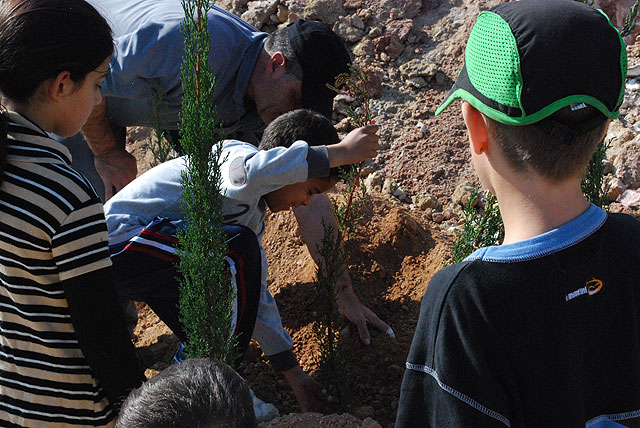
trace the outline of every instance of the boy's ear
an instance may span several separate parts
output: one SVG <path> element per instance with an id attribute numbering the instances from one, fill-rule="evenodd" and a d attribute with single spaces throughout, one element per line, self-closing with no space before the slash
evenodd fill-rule
<path id="1" fill-rule="evenodd" d="M 474 107 L 466 101 L 463 101 L 462 108 L 462 112 L 472 149 L 478 155 L 486 152 L 488 147 L 488 135 L 484 116 Z"/>
<path id="2" fill-rule="evenodd" d="M 283 53 L 278 51 L 272 54 L 268 62 L 267 67 L 266 73 L 267 77 L 276 78 L 282 77 L 281 75 L 285 74 L 285 68 L 286 58 Z"/>
<path id="3" fill-rule="evenodd" d="M 71 79 L 69 71 L 62 71 L 55 77 L 45 80 L 42 85 L 45 95 L 54 100 L 59 100 L 63 97 L 65 97 L 75 91 L 75 83 Z"/>

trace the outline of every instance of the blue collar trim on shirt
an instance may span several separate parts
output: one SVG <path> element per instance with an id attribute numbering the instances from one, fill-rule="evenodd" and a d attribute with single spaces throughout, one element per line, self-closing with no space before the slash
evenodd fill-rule
<path id="1" fill-rule="evenodd" d="M 506 245 L 485 247 L 479 249 L 467 257 L 464 261 L 479 260 L 506 263 L 536 259 L 572 246 L 596 232 L 607 221 L 607 212 L 592 204 L 585 212 L 571 221 L 553 230 L 529 239 Z"/>

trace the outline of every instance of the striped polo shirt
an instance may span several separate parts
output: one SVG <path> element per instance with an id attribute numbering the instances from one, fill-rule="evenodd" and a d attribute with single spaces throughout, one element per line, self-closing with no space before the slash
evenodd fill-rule
<path id="1" fill-rule="evenodd" d="M 83 176 L 72 170 L 70 155 L 66 147 L 52 139 L 36 125 L 17 113 L 8 112 L 9 123 L 6 167 L 0 190 L 0 341 L 0 427 L 91 427 L 112 426 L 115 415 L 97 380 L 93 376 L 78 343 L 62 285 L 62 281 L 110 266 L 103 208 L 93 189 Z"/>

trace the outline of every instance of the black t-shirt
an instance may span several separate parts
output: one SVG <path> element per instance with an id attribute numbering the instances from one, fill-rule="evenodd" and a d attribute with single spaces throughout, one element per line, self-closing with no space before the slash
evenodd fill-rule
<path id="1" fill-rule="evenodd" d="M 550 237 L 537 237 L 533 253 L 512 254 L 505 258 L 475 258 L 444 269 L 434 276 L 425 294 L 403 381 L 396 428 L 417 427 L 640 427 L 640 247 L 640 223 L 630 216 L 615 214 L 607 216 L 593 206 L 589 213 L 602 213 L 600 223 L 586 226 L 589 233 L 574 234 L 584 225 L 584 217 L 573 220 L 573 226 Z M 545 239 L 555 242 L 549 251 L 544 250 Z"/>

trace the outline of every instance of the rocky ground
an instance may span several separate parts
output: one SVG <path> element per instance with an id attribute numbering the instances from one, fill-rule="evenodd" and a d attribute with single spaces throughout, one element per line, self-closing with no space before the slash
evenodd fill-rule
<path id="1" fill-rule="evenodd" d="M 406 354 L 415 328 L 421 298 L 432 275 L 447 262 L 461 214 L 460 207 L 470 189 L 478 183 L 470 166 L 465 130 L 457 106 L 434 118 L 435 109 L 442 102 L 462 65 L 465 41 L 478 13 L 502 0 L 219 0 L 219 4 L 267 32 L 299 18 L 318 19 L 329 25 L 345 39 L 354 60 L 369 76 L 373 118 L 379 123 L 383 150 L 366 168 L 369 197 L 356 227 L 355 237 L 347 244 L 349 267 L 358 296 L 395 329 L 396 340 L 378 334 L 366 348 L 348 328 L 344 330 L 346 363 L 351 393 L 349 401 L 343 404 L 327 396 L 326 413 L 345 413 L 341 416 L 289 415 L 268 425 L 283 427 L 306 425 L 310 427 L 372 427 L 393 425 Z M 295 220 L 290 213 L 270 214 L 263 242 L 269 258 L 271 291 L 279 306 L 285 326 L 294 339 L 295 350 L 304 369 L 317 376 L 317 341 L 313 334 L 314 266 L 296 230 Z M 640 216 L 640 81 L 640 43 L 636 43 L 635 34 L 627 38 L 630 68 L 621 116 L 610 126 L 606 168 L 610 209 Z M 150 375 L 166 366 L 178 342 L 144 305 L 140 305 L 140 319 L 135 333 L 137 347 Z M 283 415 L 299 411 L 286 382 L 265 363 L 258 345 L 253 343 L 245 361 L 245 375 L 259 397 L 276 404 Z M 146 146 L 144 128 L 130 131 L 130 141 L 141 171 L 147 170 L 151 158 Z M 340 132 L 348 132 L 352 127 L 345 115 L 345 105 L 357 107 L 349 96 L 338 96 L 335 107 L 335 119 Z M 603 1 L 597 2 L 620 27 L 629 8 L 625 1 Z M 341 198 L 341 188 L 331 196 Z"/>

